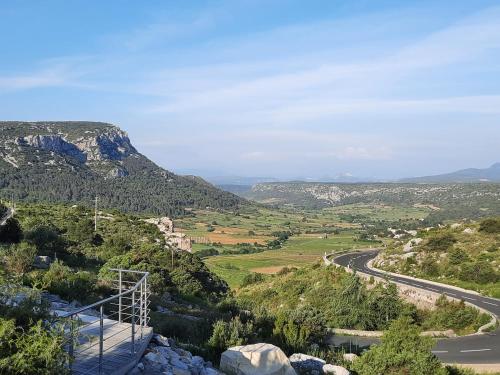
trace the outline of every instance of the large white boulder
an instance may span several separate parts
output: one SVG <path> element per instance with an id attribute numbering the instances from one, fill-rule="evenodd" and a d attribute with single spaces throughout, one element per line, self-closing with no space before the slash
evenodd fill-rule
<path id="1" fill-rule="evenodd" d="M 350 372 L 345 368 L 344 367 L 330 364 L 327 364 L 323 366 L 323 370 L 324 374 L 331 375 L 350 375 Z"/>
<path id="2" fill-rule="evenodd" d="M 296 375 L 295 371 L 292 367 L 289 360 L 283 351 L 279 348 L 273 345 L 264 343 L 232 347 L 222 353 L 220 364 L 220 369 L 229 375 Z"/>

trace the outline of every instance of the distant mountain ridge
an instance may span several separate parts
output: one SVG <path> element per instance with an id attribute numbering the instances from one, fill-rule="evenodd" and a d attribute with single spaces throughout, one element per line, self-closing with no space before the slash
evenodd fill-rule
<path id="1" fill-rule="evenodd" d="M 437 175 L 400 179 L 401 182 L 422 183 L 450 183 L 473 182 L 500 182 L 500 163 L 496 163 L 485 169 L 473 168 L 464 169 L 449 173 Z"/>
<path id="2" fill-rule="evenodd" d="M 12 194 L 18 199 L 33 201 L 37 200 L 55 202 L 91 202 L 97 194 L 102 207 L 119 209 L 130 212 L 144 212 L 167 215 L 182 215 L 186 208 L 204 208 L 208 206 L 213 208 L 236 209 L 242 204 L 246 204 L 243 199 L 217 188 L 198 177 L 177 175 L 158 166 L 137 151 L 130 141 L 127 134 L 116 126 L 107 123 L 75 121 L 61 122 L 10 122 L 0 122 L 0 195 L 8 198 Z"/>

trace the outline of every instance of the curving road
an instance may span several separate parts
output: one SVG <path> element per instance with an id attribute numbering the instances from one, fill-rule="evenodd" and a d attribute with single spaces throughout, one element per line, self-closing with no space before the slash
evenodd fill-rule
<path id="1" fill-rule="evenodd" d="M 489 333 L 454 338 L 438 339 L 433 351 L 443 362 L 448 363 L 475 364 L 496 364 L 500 363 L 500 329 Z M 383 273 L 373 270 L 367 267 L 367 262 L 374 258 L 378 253 L 378 249 L 369 251 L 343 254 L 334 258 L 334 262 L 339 265 L 367 274 L 380 277 L 388 277 L 389 280 L 430 291 L 439 293 L 463 300 L 480 307 L 500 317 L 500 300 L 494 298 L 486 297 L 473 293 L 469 293 L 445 286 L 440 286 L 422 281 L 417 281 L 403 277 L 387 275 Z M 373 339 L 363 338 L 358 338 L 356 343 L 362 346 L 377 342 Z"/>

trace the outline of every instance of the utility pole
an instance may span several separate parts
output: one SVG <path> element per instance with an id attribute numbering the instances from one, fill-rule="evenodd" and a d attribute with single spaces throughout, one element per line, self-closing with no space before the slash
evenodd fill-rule
<path id="1" fill-rule="evenodd" d="M 95 226 L 94 231 L 97 232 L 97 228 L 98 214 L 98 197 L 96 194 L 95 201 Z"/>

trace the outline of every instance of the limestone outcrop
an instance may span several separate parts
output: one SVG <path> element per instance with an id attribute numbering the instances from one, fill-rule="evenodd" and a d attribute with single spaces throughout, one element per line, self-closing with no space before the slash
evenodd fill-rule
<path id="1" fill-rule="evenodd" d="M 229 375 L 295 375 L 297 374 L 291 365 L 289 359 L 281 349 L 273 345 L 264 343 L 232 347 L 222 353 L 220 364 L 220 369 Z"/>

